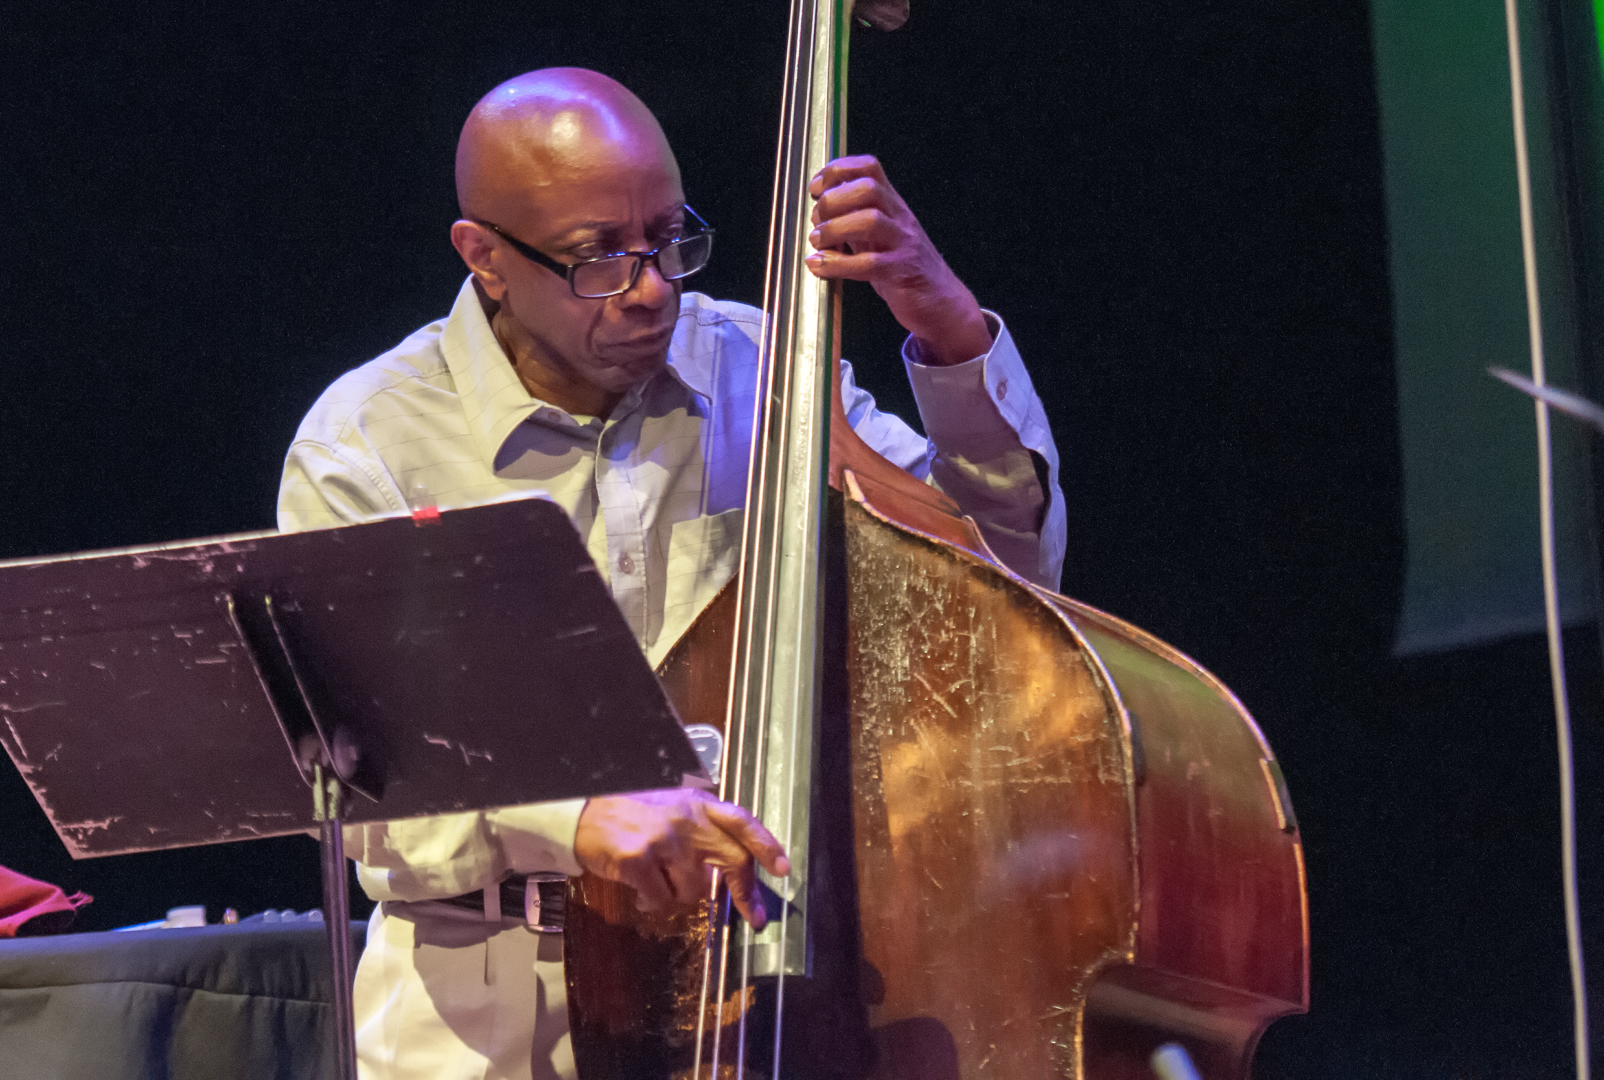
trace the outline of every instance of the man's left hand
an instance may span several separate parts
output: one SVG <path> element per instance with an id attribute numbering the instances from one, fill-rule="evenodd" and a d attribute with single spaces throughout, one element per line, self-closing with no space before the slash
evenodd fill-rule
<path id="1" fill-rule="evenodd" d="M 973 294 L 952 272 L 902 198 L 890 184 L 879 161 L 871 155 L 836 158 L 811 180 L 809 192 L 815 200 L 810 241 L 817 251 L 805 260 L 810 270 L 820 278 L 868 281 L 885 301 L 900 324 L 918 339 L 921 360 L 934 366 L 960 363 L 988 353 L 993 341 L 984 316 Z"/>

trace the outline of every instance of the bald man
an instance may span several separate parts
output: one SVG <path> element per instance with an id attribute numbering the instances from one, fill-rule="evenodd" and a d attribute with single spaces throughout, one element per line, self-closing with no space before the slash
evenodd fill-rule
<path id="1" fill-rule="evenodd" d="M 525 492 L 544 492 L 570 515 L 648 658 L 655 665 L 736 570 L 762 312 L 683 290 L 711 253 L 711 233 L 687 203 L 674 157 L 654 116 L 626 88 L 594 71 L 549 68 L 495 87 L 470 113 L 457 147 L 456 178 L 461 215 L 450 236 L 470 273 L 448 315 L 333 383 L 306 417 L 287 456 L 278 508 L 282 530 L 332 527 L 425 505 L 463 506 Z M 783 876 L 789 865 L 777 842 L 743 810 L 692 790 L 672 790 L 358 827 L 347 832 L 364 890 L 378 902 L 356 980 L 361 1075 L 372 1080 L 572 1077 L 560 930 L 550 910 L 563 877 L 587 870 L 634 887 L 644 907 L 691 902 L 706 894 L 714 867 L 723 872 L 742 915 L 761 926 L 754 863 Z M 832 161 L 812 183 L 815 275 L 869 281 L 910 335 L 902 353 L 929 439 L 877 408 L 843 363 L 843 396 L 851 425 L 881 454 L 948 493 L 977 521 L 994 550 L 1022 577 L 1056 588 L 1064 551 L 1065 519 L 1054 448 L 1043 411 L 1006 329 L 953 274 L 871 156 Z"/>

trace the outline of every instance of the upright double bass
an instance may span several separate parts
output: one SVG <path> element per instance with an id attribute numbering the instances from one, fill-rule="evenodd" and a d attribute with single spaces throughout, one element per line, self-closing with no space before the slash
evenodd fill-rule
<path id="1" fill-rule="evenodd" d="M 565 946 L 573 1051 L 581 1080 L 725 1080 L 729 1078 L 940 1080 L 1149 1077 L 1152 1050 L 1179 1041 L 1210 1080 L 1247 1077 L 1256 1040 L 1275 1017 L 1307 1009 L 1307 915 L 1301 844 L 1280 771 L 1255 723 L 1226 688 L 1190 659 L 1128 623 L 1027 582 L 1006 568 L 954 503 L 876 455 L 847 425 L 839 397 L 839 290 L 806 271 L 810 177 L 844 150 L 846 49 L 852 19 L 892 29 L 908 16 L 903 0 L 793 0 L 765 294 L 767 321 L 739 575 L 694 623 L 658 671 L 683 721 L 721 732 L 720 796 L 755 813 L 791 852 L 792 875 L 765 881 L 772 920 L 754 933 L 717 893 L 691 912 L 640 913 L 630 889 L 589 875 L 571 884 Z"/>

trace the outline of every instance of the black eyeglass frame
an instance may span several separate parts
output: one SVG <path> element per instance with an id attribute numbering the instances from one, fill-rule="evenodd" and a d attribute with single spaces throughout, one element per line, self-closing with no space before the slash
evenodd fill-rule
<path id="1" fill-rule="evenodd" d="M 682 280 L 705 268 L 706 262 L 695 269 L 673 277 L 663 273 L 658 256 L 667 249 L 694 239 L 707 239 L 710 245 L 714 231 L 687 203 L 683 208 L 699 228 L 695 232 L 675 238 L 656 248 L 646 251 L 625 251 L 610 253 L 573 263 L 562 263 L 514 237 L 494 223 L 480 219 L 468 218 L 473 222 L 493 232 L 525 258 L 565 278 L 575 296 L 588 299 L 601 299 L 625 293 L 634 287 L 648 259 L 666 280 Z M 608 293 L 589 295 L 579 293 L 574 279 L 579 268 L 595 263 L 627 256 L 634 257 L 635 264 L 627 282 L 623 287 Z"/>

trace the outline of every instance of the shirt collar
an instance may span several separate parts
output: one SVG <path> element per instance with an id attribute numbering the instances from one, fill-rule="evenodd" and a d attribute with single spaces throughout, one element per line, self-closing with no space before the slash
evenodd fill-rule
<path id="1" fill-rule="evenodd" d="M 441 347 L 477 449 L 483 460 L 494 464 L 501 447 L 519 425 L 538 413 L 549 412 L 566 418 L 569 413 L 529 395 L 494 334 L 470 275 L 463 285 L 442 330 Z M 659 381 L 671 383 L 710 401 L 709 373 L 685 363 L 687 338 L 696 328 L 695 314 L 682 308 L 671 343 L 666 371 L 631 391 L 620 404 L 620 412 L 636 407 L 645 394 Z"/>
<path id="2" fill-rule="evenodd" d="M 691 338 L 699 328 L 696 314 L 697 306 L 691 294 L 682 294 L 681 307 L 669 351 L 667 369 L 668 374 L 684 388 L 709 403 L 712 399 L 711 370 L 710 365 L 696 363 L 696 355 Z"/>

